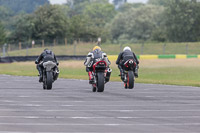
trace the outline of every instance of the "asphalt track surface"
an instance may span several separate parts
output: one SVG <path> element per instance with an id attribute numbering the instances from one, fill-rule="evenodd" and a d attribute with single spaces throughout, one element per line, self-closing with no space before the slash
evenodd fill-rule
<path id="1" fill-rule="evenodd" d="M 173 86 L 163 85 L 141 84 L 136 84 L 134 90 L 127 90 L 123 89 L 123 84 L 119 82 L 111 82 L 106 85 L 105 92 L 101 93 L 93 93 L 87 81 L 81 80 L 75 80 L 59 79 L 53 86 L 53 90 L 42 90 L 42 85 L 37 82 L 38 78 L 36 77 L 25 77 L 0 75 L 0 132 L 3 133 L 79 133 L 200 133 L 200 88 L 196 87 Z"/>

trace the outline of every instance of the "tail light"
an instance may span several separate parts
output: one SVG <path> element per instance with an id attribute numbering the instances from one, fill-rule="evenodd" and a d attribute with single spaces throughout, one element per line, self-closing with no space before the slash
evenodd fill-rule
<path id="1" fill-rule="evenodd" d="M 126 67 L 129 68 L 127 67 L 134 65 L 132 66 L 136 66 L 136 63 L 131 59 L 127 61 L 126 61 L 124 65 L 126 66 L 124 67 Z"/>
<path id="2" fill-rule="evenodd" d="M 106 64 L 104 62 L 100 62 L 100 63 L 98 64 L 102 66 Z"/>
<path id="3" fill-rule="evenodd" d="M 133 60 L 129 60 L 129 64 L 133 64 L 135 62 Z"/>

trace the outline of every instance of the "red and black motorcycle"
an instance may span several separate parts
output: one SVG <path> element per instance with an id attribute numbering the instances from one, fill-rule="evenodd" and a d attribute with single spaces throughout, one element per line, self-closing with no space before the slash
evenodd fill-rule
<path id="1" fill-rule="evenodd" d="M 132 59 L 127 60 L 124 64 L 124 76 L 125 74 L 124 78 L 124 82 L 123 80 L 125 89 L 130 88 L 128 89 L 133 89 L 134 87 L 134 83 L 135 79 L 134 75 L 134 71 L 136 67 L 136 64 L 134 60 Z"/>
<path id="2" fill-rule="evenodd" d="M 110 77 L 112 70 L 113 69 L 108 68 L 107 63 L 104 61 L 99 61 L 93 64 L 93 72 L 92 72 L 94 79 L 94 83 L 92 84 L 93 92 L 102 92 L 104 91 L 104 87 L 105 83 L 109 82 Z"/>

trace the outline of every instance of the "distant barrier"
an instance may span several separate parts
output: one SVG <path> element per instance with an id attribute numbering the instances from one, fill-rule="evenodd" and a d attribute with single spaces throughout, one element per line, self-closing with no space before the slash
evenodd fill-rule
<path id="1" fill-rule="evenodd" d="M 136 57 L 139 59 L 180 59 L 195 58 L 200 58 L 200 55 L 187 55 L 181 54 L 178 54 L 174 55 L 140 55 Z M 110 58 L 108 59 L 113 61 L 118 59 L 116 58 L 119 56 L 115 55 L 111 55 L 107 57 Z"/>
<path id="2" fill-rule="evenodd" d="M 181 54 L 178 54 L 174 55 L 141 55 L 140 54 L 139 59 L 180 59 L 195 58 L 200 58 L 200 55 L 187 55 Z"/>
<path id="3" fill-rule="evenodd" d="M 20 62 L 31 61 L 35 61 L 38 56 L 12 56 L 8 57 L 0 57 L 0 63 L 5 63 Z M 58 60 L 84 60 L 86 56 L 70 56 L 62 55 L 64 56 L 60 55 L 62 56 L 56 56 Z"/>
<path id="4" fill-rule="evenodd" d="M 199 58 L 200 60 L 200 55 L 186 55 L 178 54 L 176 55 L 141 55 L 137 56 L 139 60 L 140 59 L 180 59 L 195 58 Z M 0 57 L 0 63 L 5 63 L 20 62 L 31 61 L 35 61 L 38 56 L 12 56 L 8 57 Z M 62 56 L 57 56 L 57 59 L 61 61 L 62 60 L 85 60 L 86 56 L 86 55 L 77 56 L 73 56 L 61 55 Z M 118 56 L 116 55 L 108 55 L 109 60 L 112 61 L 116 61 Z"/>

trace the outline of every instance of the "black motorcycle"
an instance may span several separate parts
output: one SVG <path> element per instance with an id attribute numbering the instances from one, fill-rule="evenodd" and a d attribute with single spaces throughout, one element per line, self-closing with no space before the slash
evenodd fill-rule
<path id="1" fill-rule="evenodd" d="M 125 89 L 130 88 L 128 89 L 133 89 L 134 87 L 134 83 L 135 79 L 134 75 L 134 71 L 136 67 L 136 64 L 133 59 L 131 59 L 127 60 L 124 64 L 124 76 L 125 74 L 124 78 L 124 82 L 123 80 Z"/>
<path id="2" fill-rule="evenodd" d="M 52 61 L 46 61 L 48 62 L 44 62 L 43 65 L 44 68 L 43 73 L 43 89 L 51 90 L 52 89 L 52 85 L 55 80 L 57 80 L 59 73 L 59 71 L 56 63 Z"/>

